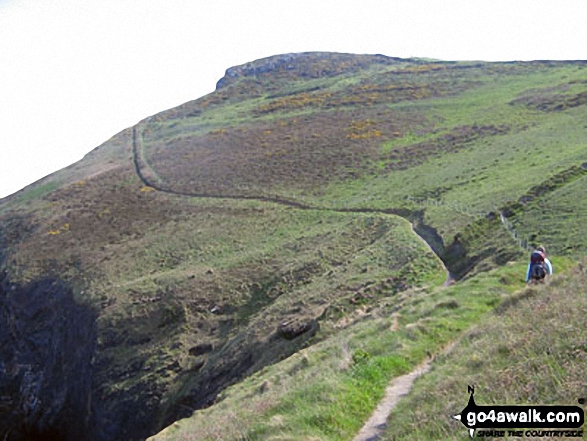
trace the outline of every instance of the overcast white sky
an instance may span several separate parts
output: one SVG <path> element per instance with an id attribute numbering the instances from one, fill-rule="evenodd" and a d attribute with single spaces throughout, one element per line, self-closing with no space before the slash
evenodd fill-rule
<path id="1" fill-rule="evenodd" d="M 376 53 L 401 57 L 428 57 L 449 60 L 478 60 L 587 59 L 587 2 L 583 0 L 294 0 L 12 0 L 0 0 L 0 198 L 82 158 L 84 154 L 125 128 L 148 116 L 211 92 L 228 67 L 279 53 L 314 51 Z"/>

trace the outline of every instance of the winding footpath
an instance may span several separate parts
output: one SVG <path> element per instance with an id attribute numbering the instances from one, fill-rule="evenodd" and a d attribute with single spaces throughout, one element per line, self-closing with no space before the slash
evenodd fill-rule
<path id="1" fill-rule="evenodd" d="M 364 207 L 362 208 L 332 208 L 309 205 L 300 202 L 283 199 L 277 196 L 256 196 L 200 193 L 195 193 L 184 191 L 179 191 L 153 182 L 145 176 L 141 167 L 141 150 L 138 137 L 137 128 L 133 126 L 132 139 L 132 157 L 136 173 L 143 184 L 158 191 L 178 196 L 180 196 L 209 199 L 224 199 L 233 200 L 254 201 L 272 203 L 302 210 L 311 210 L 328 212 L 347 213 L 372 213 L 398 216 L 406 220 L 410 223 L 413 233 L 437 256 L 444 266 L 447 276 L 447 284 L 453 281 L 453 277 L 441 257 L 426 240 L 426 239 L 416 232 L 412 223 L 409 218 L 412 213 L 410 210 L 401 208 L 393 208 L 381 209 Z"/>

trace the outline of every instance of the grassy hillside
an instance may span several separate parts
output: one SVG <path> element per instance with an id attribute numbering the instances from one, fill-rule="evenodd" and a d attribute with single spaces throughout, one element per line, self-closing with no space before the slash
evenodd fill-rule
<path id="1" fill-rule="evenodd" d="M 115 404 L 118 415 L 156 419 L 160 428 L 170 416 L 209 403 L 220 390 L 260 368 L 295 352 L 316 335 L 353 311 L 415 285 L 443 283 L 446 274 L 439 259 L 414 235 L 409 223 L 399 217 L 380 214 L 342 213 L 295 209 L 251 201 L 210 201 L 167 196 L 145 187 L 128 172 L 128 184 L 103 177 L 106 181 L 75 184 L 46 198 L 47 210 L 34 218 L 23 216 L 7 224 L 6 237 L 9 241 L 12 278 L 24 286 L 51 274 L 72 285 L 74 298 L 99 311 L 95 379 L 101 399 Z M 127 437 L 136 437 L 135 427 L 129 424 Z M 24 239 L 17 234 L 25 231 Z"/>
<path id="2" fill-rule="evenodd" d="M 524 288 L 519 279 L 520 265 L 511 265 L 452 286 L 406 292 L 394 302 L 387 300 L 346 325 L 332 337 L 266 369 L 224 392 L 215 405 L 173 425 L 151 439 L 155 441 L 178 440 L 348 440 L 353 438 L 383 395 L 389 377 L 408 372 L 428 354 L 436 354 L 451 341 L 459 339 L 459 344 L 450 353 L 436 358 L 433 371 L 418 382 L 414 393 L 404 399 L 392 416 L 384 439 L 436 440 L 443 439 L 468 439 L 468 431 L 450 418 L 466 405 L 468 384 L 478 385 L 478 395 L 488 398 L 484 403 L 509 404 L 565 404 L 585 394 L 581 362 L 584 341 L 581 292 L 584 275 L 579 269 L 571 276 L 557 278 L 547 286 Z M 568 261 L 556 261 L 558 267 L 567 267 Z M 473 331 L 462 333 L 473 325 Z"/>
<path id="3" fill-rule="evenodd" d="M 143 439 L 198 409 L 210 406 L 179 426 L 204 438 L 247 436 L 254 439 L 349 439 L 365 421 L 390 378 L 411 368 L 482 318 L 523 282 L 527 246 L 542 242 L 553 257 L 557 271 L 587 251 L 587 230 L 576 218 L 585 212 L 583 190 L 587 177 L 587 62 L 461 63 L 343 54 L 309 53 L 277 56 L 229 69 L 214 93 L 148 118 L 117 135 L 73 165 L 0 201 L 0 316 L 4 324 L 0 336 L 10 368 L 0 370 L 0 414 L 31 433 L 55 433 L 66 439 L 79 429 L 94 439 Z M 66 355 L 75 350 L 64 327 L 53 327 L 54 298 L 40 295 L 43 286 L 62 287 L 63 309 L 82 304 L 95 318 L 84 338 L 89 352 L 87 371 L 91 379 L 84 394 L 65 392 L 51 382 L 34 354 L 47 345 Z M 49 405 L 26 408 L 17 396 L 24 389 Z M 442 289 L 447 269 L 458 279 L 458 284 Z M 17 430 L 0 420 L 0 435 Z M 83 428 L 67 426 L 73 419 L 86 422 Z M 242 409 L 245 397 L 255 404 Z M 46 324 L 40 332 L 31 322 Z"/>
<path id="4" fill-rule="evenodd" d="M 584 62 L 483 63 L 426 63 L 415 60 L 394 61 L 387 64 L 376 64 L 329 79 L 301 78 L 289 82 L 279 77 L 281 93 L 275 93 L 276 84 L 261 91 L 252 99 L 213 105 L 206 98 L 189 104 L 180 117 L 165 114 L 148 119 L 140 125 L 138 147 L 147 175 L 162 188 L 186 194 L 226 195 L 276 197 L 312 206 L 424 210 L 423 222 L 436 228 L 448 247 L 457 233 L 471 252 L 478 252 L 477 244 L 466 245 L 477 219 L 521 201 L 506 215 L 522 237 L 533 243 L 547 242 L 555 253 L 580 254 L 586 250 L 585 229 L 572 222 L 572 215 L 557 216 L 552 209 L 568 213 L 580 211 L 583 198 L 576 193 L 587 178 L 585 107 L 587 84 Z M 251 78 L 244 76 L 222 90 L 224 94 L 247 86 Z M 561 178 L 557 185 L 549 185 L 556 176 Z M 558 233 L 573 228 L 572 236 Z"/>
<path id="5" fill-rule="evenodd" d="M 384 440 L 404 440 L 469 439 L 467 429 L 449 417 L 460 412 L 468 400 L 467 385 L 476 385 L 476 402 L 480 405 L 496 404 L 537 405 L 578 405 L 578 400 L 586 397 L 587 351 L 585 336 L 586 322 L 585 311 L 587 299 L 585 293 L 586 273 L 581 264 L 570 273 L 554 278 L 550 284 L 525 288 L 507 299 L 479 325 L 468 332 L 451 354 L 438 359 L 432 372 L 418 382 L 409 397 L 402 401 L 391 416 Z M 542 437 L 538 439 L 561 439 Z"/>
<path id="6" fill-rule="evenodd" d="M 386 299 L 377 306 L 363 309 L 337 326 L 338 331 L 324 340 L 279 363 L 267 368 L 224 392 L 216 404 L 208 409 L 196 412 L 192 418 L 180 421 L 151 439 L 156 440 L 278 439 L 283 440 L 350 440 L 356 434 L 382 396 L 389 378 L 405 373 L 418 364 L 430 353 L 435 353 L 475 322 L 521 284 L 517 274 L 522 270 L 519 265 L 510 267 L 498 277 L 496 273 L 448 287 L 432 287 L 405 291 L 398 296 Z"/>

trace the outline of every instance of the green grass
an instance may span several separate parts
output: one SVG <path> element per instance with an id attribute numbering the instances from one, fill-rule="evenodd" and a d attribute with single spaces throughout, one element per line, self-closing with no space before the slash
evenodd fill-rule
<path id="1" fill-rule="evenodd" d="M 585 240 L 587 233 L 587 228 L 583 222 L 577 222 L 578 219 L 583 219 L 587 214 L 587 204 L 584 198 L 578 196 L 587 183 L 587 178 L 583 177 L 547 195 L 536 202 L 531 204 L 513 218 L 517 229 L 526 237 L 536 235 L 535 243 L 552 244 L 550 251 L 554 253 L 561 253 L 570 252 L 585 254 L 587 247 Z"/>
<path id="2" fill-rule="evenodd" d="M 405 171 L 400 171 L 381 178 L 355 181 L 349 184 L 350 191 L 364 187 L 371 203 L 387 201 L 397 203 L 407 192 L 416 193 L 410 187 L 410 183 L 421 188 L 433 190 L 447 184 L 460 187 L 454 189 L 455 197 L 474 207 L 483 201 L 485 205 L 494 202 L 501 203 L 499 199 L 520 193 L 532 184 L 532 180 L 556 171 L 562 164 L 580 160 L 584 149 L 585 125 L 581 123 L 585 109 L 579 108 L 563 113 L 547 114 L 514 106 L 508 104 L 515 96 L 525 90 L 548 85 L 553 81 L 568 81 L 570 73 L 584 79 L 585 71 L 570 68 L 547 75 L 540 73 L 493 82 L 451 98 L 442 98 L 419 104 L 405 103 L 397 105 L 400 110 L 421 109 L 432 119 L 436 118 L 442 120 L 441 127 L 446 129 L 460 125 L 506 124 L 515 129 L 525 126 L 530 126 L 529 130 L 516 130 L 509 135 L 480 140 L 469 149 Z M 388 150 L 393 146 L 404 146 L 435 137 L 439 134 L 425 134 L 419 137 L 410 134 L 386 145 L 383 149 Z M 334 190 L 342 191 L 346 186 L 337 185 L 327 194 L 329 198 L 338 196 Z M 529 153 L 536 153 L 536 163 L 528 158 Z M 345 199 L 346 192 L 340 194 L 339 199 Z M 478 202 L 467 200 L 473 195 Z M 475 179 L 485 181 L 482 186 Z M 471 187 L 477 189 L 473 193 Z"/>
<path id="3" fill-rule="evenodd" d="M 469 440 L 466 429 L 450 417 L 460 412 L 468 400 L 467 385 L 476 385 L 476 404 L 541 405 L 551 404 L 576 405 L 578 398 L 584 397 L 587 390 L 582 380 L 587 373 L 585 360 L 587 356 L 584 339 L 586 298 L 583 294 L 586 275 L 583 270 L 575 269 L 552 279 L 551 283 L 542 286 L 528 287 L 505 300 L 496 312 L 485 317 L 480 324 L 467 333 L 458 346 L 448 355 L 439 358 L 433 371 L 418 381 L 411 394 L 402 401 L 391 415 L 389 427 L 383 440 L 433 440 L 444 439 Z"/>
<path id="4" fill-rule="evenodd" d="M 372 69 L 339 77 L 292 81 L 282 78 L 258 84 L 246 79 L 229 87 L 238 98 L 222 91 L 144 122 L 144 156 L 166 185 L 189 194 L 209 184 L 218 195 L 275 196 L 325 208 L 422 209 L 421 219 L 440 234 L 448 251 L 457 234 L 465 248 L 465 256 L 444 256 L 460 268 L 472 261 L 476 265 L 459 284 L 438 290 L 444 278 L 438 261 L 416 240 L 406 221 L 389 216 L 288 209 L 261 202 L 212 201 L 171 197 L 175 204 L 190 206 L 190 215 L 169 218 L 117 249 L 117 259 L 102 264 L 107 283 L 95 286 L 120 302 L 115 312 L 105 314 L 105 323 L 128 329 L 140 336 L 161 333 L 145 323 L 160 324 L 168 336 L 142 348 L 146 365 L 156 369 L 178 359 L 185 372 L 161 378 L 151 372 L 138 379 L 112 381 L 111 388 L 125 392 L 150 381 L 160 386 L 169 405 L 194 395 L 216 370 L 240 360 L 253 345 L 263 341 L 265 351 L 255 350 L 254 374 L 224 391 L 213 406 L 173 425 L 155 439 L 345 440 L 353 438 L 376 405 L 390 379 L 407 371 L 487 317 L 516 291 L 522 289 L 526 257 L 496 218 L 486 216 L 517 200 L 561 171 L 585 162 L 586 105 L 555 113 L 539 111 L 531 101 L 582 93 L 587 73 L 576 66 L 484 65 L 466 70 L 429 70 L 423 78 L 416 70 L 428 68 L 409 65 Z M 517 210 L 511 220 L 524 236 L 534 235 L 550 249 L 575 257 L 587 244 L 586 233 L 572 215 L 583 212 L 582 178 L 556 188 Z M 274 329 L 293 317 L 300 320 L 318 319 L 321 327 L 316 338 L 271 347 Z M 381 131 L 383 140 L 348 141 L 349 130 L 368 121 Z M 122 366 L 137 349 L 129 344 L 106 352 Z M 185 355 L 190 348 L 203 341 L 220 348 L 200 358 Z M 197 178 L 200 162 L 217 169 L 213 182 Z M 165 293 L 160 303 L 146 304 L 136 299 L 158 292 Z M 227 142 L 214 137 L 212 130 L 232 131 Z M 406 440 L 425 433 L 406 424 Z M 557 273 L 571 262 L 554 256 Z M 350 159 L 336 168 L 331 164 L 350 151 Z M 209 312 L 216 304 L 228 312 L 217 317 Z M 202 373 L 190 374 L 189 369 L 203 364 Z M 327 163 L 328 172 L 311 174 Z M 292 169 L 309 172 L 302 176 L 290 173 Z M 358 100 L 354 106 L 344 101 L 348 97 Z M 433 84 L 439 92 L 427 97 Z M 256 169 L 273 160 L 265 171 Z M 239 94 L 250 87 L 250 96 Z"/>
<path id="5" fill-rule="evenodd" d="M 253 202 L 197 201 L 185 201 L 199 213 L 147 232 L 138 240 L 127 243 L 123 252 L 119 248 L 115 259 L 105 261 L 101 268 L 106 277 L 92 281 L 93 297 L 116 302 L 117 307 L 106 310 L 100 320 L 101 326 L 121 330 L 120 338 L 128 341 L 103 351 L 117 371 L 124 373 L 129 358 L 151 367 L 144 373 L 121 381 L 116 374 L 103 385 L 107 394 L 127 393 L 148 382 L 163 389 L 169 403 L 182 398 L 225 363 L 225 357 L 235 357 L 259 345 L 271 346 L 266 353 L 255 359 L 259 368 L 289 356 L 298 349 L 299 342 L 270 343 L 264 340 L 283 322 L 295 318 L 310 320 L 322 315 L 318 340 L 334 333 L 336 324 L 354 312 L 375 304 L 404 287 L 440 284 L 444 279 L 441 263 L 415 236 L 407 222 L 394 216 L 295 210 Z M 207 370 L 200 375 L 179 377 L 171 371 L 161 378 L 151 372 L 177 359 L 186 370 L 203 358 L 186 356 L 189 349 L 203 341 L 212 343 L 215 349 L 205 356 Z M 219 316 L 209 312 L 216 304 L 227 310 Z M 173 386 L 175 380 L 181 387 Z"/>
<path id="6" fill-rule="evenodd" d="M 30 202 L 41 198 L 47 195 L 53 191 L 60 187 L 60 183 L 56 181 L 50 182 L 39 186 L 34 187 L 19 194 L 17 198 L 12 204 L 26 204 Z"/>
<path id="7" fill-rule="evenodd" d="M 462 211 L 484 215 L 518 199 L 531 188 L 564 169 L 584 163 L 586 106 L 581 106 L 561 112 L 545 112 L 526 104 L 524 100 L 559 99 L 584 92 L 587 73 L 583 67 L 576 65 L 551 66 L 536 64 L 501 65 L 460 63 L 462 69 L 431 70 L 420 61 L 391 66 L 376 66 L 340 77 L 290 81 L 280 77 L 280 96 L 289 98 L 317 87 L 322 88 L 309 94 L 352 92 L 357 87 L 364 85 L 381 87 L 394 86 L 410 87 L 427 81 L 431 84 L 450 82 L 453 92 L 425 99 L 406 100 L 377 107 L 377 114 L 391 119 L 416 115 L 423 120 L 401 135 L 382 141 L 380 146 L 381 156 L 357 163 L 339 175 L 332 170 L 331 178 L 318 188 L 298 185 L 304 178 L 284 176 L 283 181 L 246 182 L 246 190 L 231 183 L 223 191 L 229 194 L 270 195 L 321 207 L 344 208 L 423 208 L 406 202 L 406 198 L 438 200 L 442 208 L 426 208 L 425 219 L 449 242 L 455 234 L 467 228 L 473 219 Z M 271 85 L 267 90 L 259 89 L 260 96 L 205 109 L 200 117 L 148 123 L 149 138 L 145 145 L 147 156 L 161 151 L 160 142 L 169 142 L 180 134 L 187 143 L 205 136 L 212 128 L 242 131 L 233 141 L 235 146 L 250 142 L 256 135 L 255 128 L 280 132 L 280 124 L 295 117 L 337 118 L 337 112 L 351 113 L 358 121 L 367 109 L 341 106 L 325 109 L 310 105 L 253 117 L 254 109 L 276 98 Z M 403 150 L 425 141 L 430 149 L 461 127 L 505 127 L 509 132 L 476 138 L 450 153 L 433 155 L 420 163 L 416 162 L 404 170 L 385 171 L 392 162 L 385 156 L 394 149 Z M 573 236 L 571 249 L 566 240 L 554 235 L 541 235 L 556 249 L 575 254 L 587 245 L 579 231 Z M 541 210 L 533 210 L 526 216 L 519 214 L 517 221 L 520 230 L 531 236 L 535 226 L 541 224 Z M 302 160 L 305 149 L 316 150 L 321 140 L 308 134 L 298 160 Z M 165 182 L 185 190 L 184 177 L 165 173 Z M 276 137 L 267 148 L 267 156 L 275 150 Z M 311 156 L 308 163 L 317 163 L 325 158 Z M 564 222 L 553 226 L 558 230 L 571 224 Z M 285 162 L 297 160 L 290 152 Z M 284 136 L 301 136 L 284 131 Z M 153 163 L 153 169 L 158 170 L 161 164 Z M 430 66 L 445 66 L 438 62 Z"/>
<path id="8" fill-rule="evenodd" d="M 316 439 L 325 440 L 349 440 L 356 434 L 377 404 L 391 378 L 407 372 L 425 358 L 427 353 L 436 353 L 449 342 L 457 338 L 473 324 L 488 316 L 494 308 L 523 286 L 525 265 L 521 263 L 508 266 L 443 289 L 434 288 L 410 290 L 398 297 L 383 298 L 379 307 L 371 308 L 367 314 L 352 321 L 323 342 L 318 343 L 283 361 L 267 368 L 223 393 L 218 403 L 208 409 L 196 412 L 192 418 L 180 421 L 153 439 L 158 440 L 227 439 L 272 440 Z M 568 267 L 568 261 L 555 261 L 557 267 Z M 244 402 L 248 402 L 248 406 L 238 406 Z"/>

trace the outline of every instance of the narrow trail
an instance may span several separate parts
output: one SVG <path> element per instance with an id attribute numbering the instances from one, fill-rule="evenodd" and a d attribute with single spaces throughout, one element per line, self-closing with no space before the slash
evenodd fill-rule
<path id="1" fill-rule="evenodd" d="M 274 196 L 219 195 L 215 194 L 182 192 L 153 183 L 142 173 L 139 155 L 142 151 L 135 126 L 133 130 L 132 143 L 132 155 L 137 174 L 143 183 L 159 191 L 175 195 L 191 197 L 217 199 L 247 200 L 272 203 L 302 210 L 313 210 L 343 213 L 375 213 L 400 216 L 410 223 L 412 231 L 432 253 L 438 256 L 446 271 L 445 287 L 455 282 L 456 278 L 447 267 L 442 258 L 432 245 L 425 237 L 418 233 L 414 227 L 414 212 L 408 209 L 344 208 L 330 208 L 311 205 Z M 385 396 L 379 403 L 369 419 L 352 441 L 376 441 L 381 437 L 388 425 L 394 421 L 388 421 L 391 413 L 403 397 L 409 393 L 416 379 L 430 371 L 435 356 L 431 356 L 425 360 L 408 373 L 395 378 L 390 382 L 385 392 Z M 564 171 L 547 181 L 530 189 L 522 199 L 526 201 L 538 198 L 547 192 L 559 188 L 561 184 L 557 180 L 562 180 L 566 184 L 583 176 L 587 171 L 587 162 L 578 166 L 574 166 Z M 499 214 L 501 223 L 516 241 L 522 249 L 528 249 L 530 241 L 520 236 L 501 210 L 496 210 Z M 436 355 L 449 353 L 458 343 L 458 339 L 448 345 Z M 148 163 L 145 160 L 145 167 L 149 167 Z M 470 215 L 469 211 L 462 213 Z"/>
<path id="2" fill-rule="evenodd" d="M 141 181 L 146 185 L 158 191 L 174 195 L 199 198 L 218 199 L 245 200 L 273 203 L 293 208 L 304 210 L 310 210 L 325 211 L 345 213 L 372 213 L 391 214 L 406 218 L 412 212 L 407 209 L 398 209 L 392 208 L 386 209 L 366 208 L 332 208 L 316 206 L 281 198 L 278 196 L 260 196 L 201 193 L 197 192 L 179 191 L 168 187 L 164 187 L 149 180 L 142 171 L 139 156 L 139 150 L 137 133 L 137 129 L 133 127 L 132 156 L 136 172 Z"/>
<path id="3" fill-rule="evenodd" d="M 387 427 L 390 414 L 403 397 L 409 393 L 415 380 L 428 372 L 431 368 L 435 357 L 433 356 L 428 358 L 409 373 L 395 378 L 391 381 L 386 390 L 384 398 L 380 402 L 370 418 L 352 441 L 375 441 L 379 439 Z M 451 343 L 440 352 L 442 354 L 448 354 L 457 344 L 458 340 Z"/>
<path id="4" fill-rule="evenodd" d="M 373 441 L 379 439 L 387 426 L 387 421 L 391 412 L 399 402 L 403 396 L 409 393 L 414 381 L 419 377 L 429 371 L 431 367 L 432 359 L 428 359 L 419 365 L 410 373 L 397 377 L 391 381 L 386 390 L 384 398 L 380 402 L 370 418 L 365 424 L 361 430 L 352 441 Z"/>
<path id="5" fill-rule="evenodd" d="M 409 222 L 413 232 L 439 259 L 443 265 L 447 275 L 445 284 L 451 284 L 455 279 L 445 264 L 442 258 L 425 239 L 424 237 L 417 233 L 410 218 L 413 213 L 409 209 L 397 208 L 378 209 L 376 208 L 332 208 L 309 205 L 300 202 L 283 199 L 277 196 L 256 196 L 201 193 L 195 193 L 183 191 L 178 191 L 153 182 L 146 177 L 141 168 L 140 151 L 137 128 L 133 126 L 132 137 L 132 156 L 135 169 L 138 176 L 144 185 L 148 186 L 158 191 L 178 196 L 212 199 L 220 199 L 254 201 L 272 203 L 296 209 L 343 213 L 370 213 L 392 215 L 401 217 Z"/>

